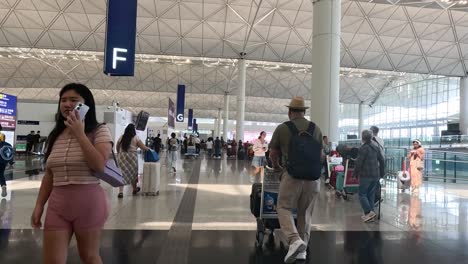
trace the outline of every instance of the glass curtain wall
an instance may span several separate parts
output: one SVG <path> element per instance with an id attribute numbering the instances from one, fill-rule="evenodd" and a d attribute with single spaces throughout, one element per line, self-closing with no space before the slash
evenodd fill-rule
<path id="1" fill-rule="evenodd" d="M 380 136 L 385 139 L 394 139 L 419 138 L 426 141 L 435 136 L 440 136 L 442 130 L 447 130 L 447 123 L 452 122 L 457 122 L 459 114 L 459 100 L 460 78 L 456 77 L 450 77 L 430 76 L 424 79 L 424 76 L 419 75 L 410 81 L 400 81 L 394 82 L 392 87 L 385 90 L 380 96 L 373 106 L 364 105 L 363 110 L 364 128 L 368 128 L 372 125 L 378 126 L 381 130 Z M 340 140 L 346 140 L 348 135 L 358 135 L 358 105 L 342 104 L 340 110 L 340 119 L 339 123 L 340 135 Z"/>

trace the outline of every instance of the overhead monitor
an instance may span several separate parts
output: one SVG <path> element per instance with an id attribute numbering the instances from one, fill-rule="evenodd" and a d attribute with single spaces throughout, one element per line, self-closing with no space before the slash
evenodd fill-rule
<path id="1" fill-rule="evenodd" d="M 148 112 L 142 111 L 137 115 L 137 118 L 135 124 L 136 130 L 143 131 L 146 129 L 147 123 L 149 119 L 150 115 Z"/>

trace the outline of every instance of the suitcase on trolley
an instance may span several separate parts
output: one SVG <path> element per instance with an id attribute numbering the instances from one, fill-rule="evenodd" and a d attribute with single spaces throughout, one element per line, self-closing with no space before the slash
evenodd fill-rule
<path id="1" fill-rule="evenodd" d="M 159 195 L 160 185 L 160 175 L 161 167 L 159 162 L 145 162 L 144 165 L 143 170 L 143 174 L 141 187 L 143 196 L 144 195 L 148 195 L 153 196 Z"/>

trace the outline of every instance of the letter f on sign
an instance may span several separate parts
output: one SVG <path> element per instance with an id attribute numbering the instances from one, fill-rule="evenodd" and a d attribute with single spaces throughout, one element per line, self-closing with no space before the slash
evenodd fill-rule
<path id="1" fill-rule="evenodd" d="M 117 65 L 117 61 L 126 61 L 126 57 L 119 57 L 118 54 L 120 52 L 127 53 L 127 49 L 119 48 L 113 48 L 113 52 L 112 67 L 114 69 L 116 69 Z"/>

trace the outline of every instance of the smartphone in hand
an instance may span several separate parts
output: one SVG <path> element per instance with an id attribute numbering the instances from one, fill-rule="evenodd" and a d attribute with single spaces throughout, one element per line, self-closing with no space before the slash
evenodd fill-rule
<path id="1" fill-rule="evenodd" d="M 79 114 L 81 122 L 82 121 L 84 120 L 86 115 L 89 110 L 89 107 L 83 103 L 82 104 L 81 102 L 76 105 L 75 110 L 77 110 Z"/>

